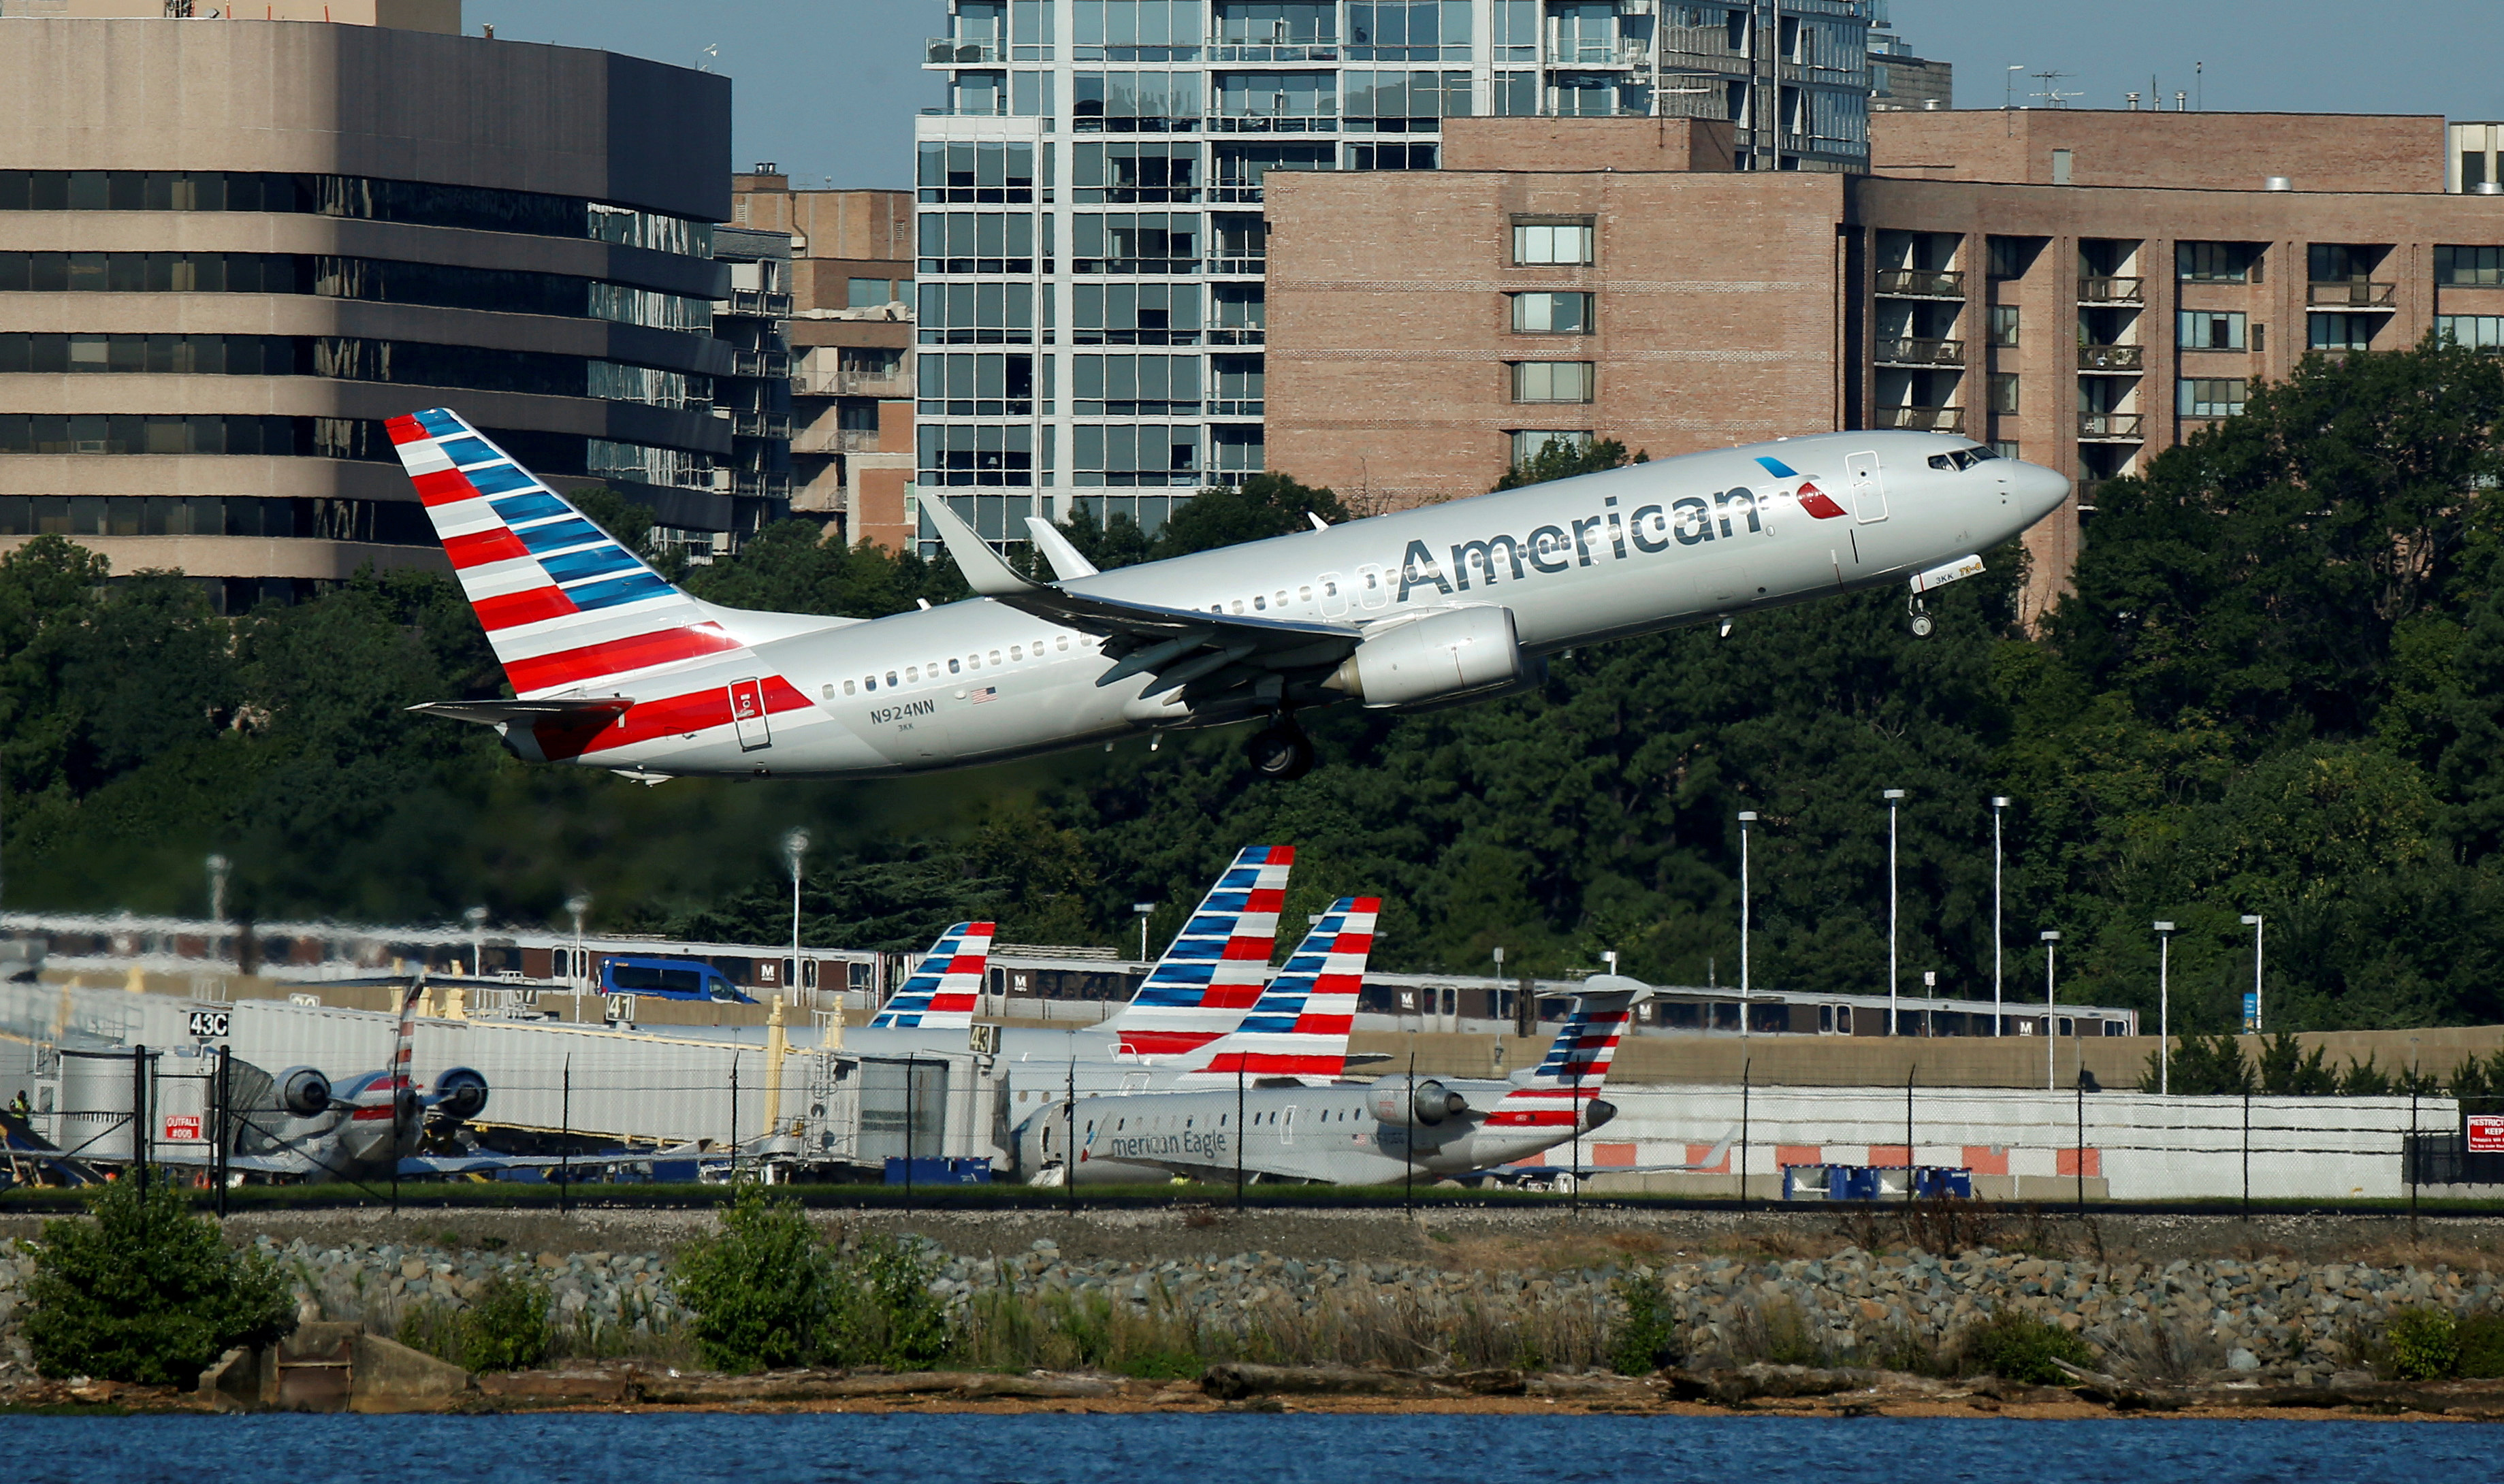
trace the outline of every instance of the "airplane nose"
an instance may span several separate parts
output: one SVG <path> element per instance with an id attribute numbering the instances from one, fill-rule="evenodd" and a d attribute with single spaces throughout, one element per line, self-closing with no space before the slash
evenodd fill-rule
<path id="1" fill-rule="evenodd" d="M 2012 471 L 2011 487 L 2029 525 L 2052 512 L 2067 499 L 2070 491 L 2070 481 L 2056 469 L 2022 462 Z"/>

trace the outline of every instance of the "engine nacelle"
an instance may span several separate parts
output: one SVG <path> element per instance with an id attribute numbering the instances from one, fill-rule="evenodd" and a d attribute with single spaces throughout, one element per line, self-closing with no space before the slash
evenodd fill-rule
<path id="1" fill-rule="evenodd" d="M 275 1089 L 278 1103 L 285 1111 L 301 1118 L 316 1117 L 330 1110 L 332 1098 L 332 1087 L 327 1076 L 318 1069 L 310 1066 L 296 1066 L 282 1072 L 276 1080 Z"/>
<path id="2" fill-rule="evenodd" d="M 1370 1112 L 1383 1124 L 1434 1126 L 1466 1110 L 1467 1099 L 1439 1081 L 1429 1078 L 1410 1083 L 1407 1078 L 1384 1078 L 1374 1085 L 1369 1101 Z"/>
<path id="3" fill-rule="evenodd" d="M 467 1122 L 479 1116 L 488 1104 L 489 1086 L 481 1074 L 470 1068 L 457 1067 L 444 1072 L 436 1080 L 434 1107 L 438 1116 L 457 1122 Z"/>
<path id="4" fill-rule="evenodd" d="M 1354 697 L 1371 708 L 1414 706 L 1496 689 L 1518 682 L 1525 671 L 1512 610 L 1499 605 L 1475 605 L 1444 610 L 1370 634 L 1324 684 Z"/>

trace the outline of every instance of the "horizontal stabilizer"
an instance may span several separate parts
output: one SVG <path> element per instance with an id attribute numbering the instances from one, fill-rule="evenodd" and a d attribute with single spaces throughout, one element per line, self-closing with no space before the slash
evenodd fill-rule
<path id="1" fill-rule="evenodd" d="M 634 704 L 633 698 L 621 697 L 535 701 L 521 700 L 429 703 L 407 707 L 412 711 L 444 718 L 492 725 L 552 721 L 572 726 L 603 725 L 627 711 Z"/>

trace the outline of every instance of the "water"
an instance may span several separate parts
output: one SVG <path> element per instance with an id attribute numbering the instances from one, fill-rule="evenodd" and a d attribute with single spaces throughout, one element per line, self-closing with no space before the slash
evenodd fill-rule
<path id="1" fill-rule="evenodd" d="M 1429 1484 L 1558 1484 L 1621 1480 L 1659 1484 L 1833 1484 L 2065 1479 L 2274 1484 L 2325 1480 L 2417 1484 L 2497 1477 L 2504 1431 L 2492 1426 L 2400 1422 L 1732 1418 L 1728 1417 L 873 1415 L 573 1414 L 481 1418 L 303 1416 L 96 1418 L 0 1417 L 0 1450 L 11 1484 L 98 1480 L 134 1484 L 239 1479 L 305 1484 L 379 1479 L 616 1483 L 652 1477 L 682 1484 L 876 1480 L 906 1484 L 1063 1484 L 1200 1477 L 1212 1484 L 1369 1484 L 1399 1478 Z"/>

